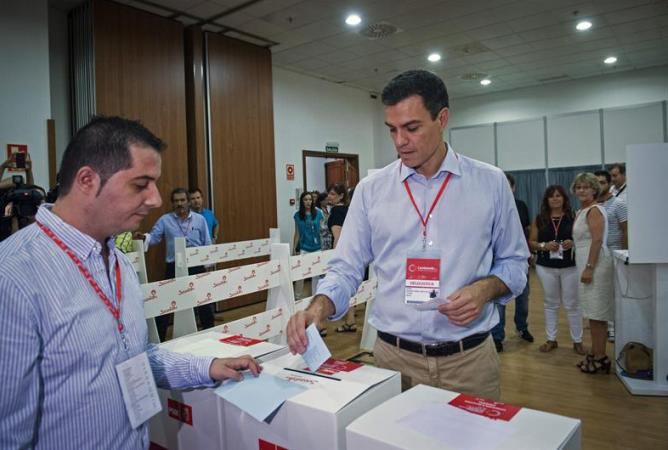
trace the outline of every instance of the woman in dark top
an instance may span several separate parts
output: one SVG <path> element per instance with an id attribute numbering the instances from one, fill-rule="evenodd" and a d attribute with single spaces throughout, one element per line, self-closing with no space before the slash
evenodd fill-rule
<path id="1" fill-rule="evenodd" d="M 546 188 L 541 204 L 541 211 L 531 225 L 529 244 L 532 251 L 537 252 L 536 271 L 543 287 L 547 341 L 539 348 L 541 352 L 548 352 L 557 348 L 557 327 L 560 303 L 563 303 L 567 313 L 571 337 L 574 351 L 579 354 L 586 354 L 582 342 L 582 313 L 577 293 L 579 277 L 573 253 L 573 237 L 572 232 L 574 217 L 566 191 L 561 185 L 551 185 Z"/>
<path id="2" fill-rule="evenodd" d="M 328 225 L 333 237 L 333 248 L 336 248 L 348 210 L 348 200 L 347 189 L 343 184 L 337 183 L 330 187 L 328 191 L 328 198 L 330 205 L 332 205 L 328 221 Z M 336 328 L 336 332 L 357 332 L 355 321 L 355 312 L 354 308 L 349 308 L 344 320 L 344 324 Z"/>

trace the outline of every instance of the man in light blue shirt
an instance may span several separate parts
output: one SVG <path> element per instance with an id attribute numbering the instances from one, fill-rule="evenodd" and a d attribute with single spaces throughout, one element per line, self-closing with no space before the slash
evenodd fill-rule
<path id="1" fill-rule="evenodd" d="M 185 237 L 186 247 L 194 247 L 211 245 L 207 222 L 202 215 L 190 211 L 190 201 L 188 191 L 184 188 L 175 188 L 171 194 L 171 198 L 173 211 L 160 217 L 149 233 L 145 235 L 145 245 L 146 249 L 161 242 L 164 236 L 166 243 L 166 260 L 165 279 L 171 279 L 175 277 L 175 255 L 174 240 L 178 237 Z M 205 329 L 213 327 L 215 323 L 214 304 L 207 304 L 196 307 L 195 311 L 200 320 L 201 327 Z M 156 317 L 156 325 L 161 343 L 165 340 L 168 326 L 173 313 Z M 196 266 L 188 269 L 189 275 L 195 275 L 207 271 L 203 266 Z"/>
<path id="2" fill-rule="evenodd" d="M 215 244 L 218 240 L 219 223 L 212 210 L 203 207 L 204 201 L 202 191 L 198 188 L 190 190 L 189 194 L 190 198 L 190 206 L 193 211 L 202 215 L 206 220 L 212 242 Z"/>
<path id="3" fill-rule="evenodd" d="M 287 327 L 288 342 L 293 353 L 303 353 L 308 342 L 303 329 L 310 324 L 339 319 L 348 310 L 348 303 L 362 281 L 365 267 L 373 261 L 378 280 L 378 292 L 370 316 L 370 322 L 379 332 L 373 353 L 379 366 L 401 371 L 403 388 L 422 383 L 497 400 L 500 395 L 498 358 L 489 330 L 500 320 L 493 302 L 506 302 L 523 291 L 525 285 L 528 251 L 513 196 L 502 170 L 457 153 L 441 139 L 449 117 L 447 89 L 436 75 L 423 71 L 408 71 L 394 78 L 384 90 L 385 120 L 399 156 L 398 160 L 358 183 L 328 274 L 319 284 L 316 296 L 306 311 L 294 314 Z M 407 271 L 415 268 L 406 259 L 421 256 L 420 261 L 438 260 L 438 293 L 435 301 L 416 306 L 408 302 Z"/>
<path id="4" fill-rule="evenodd" d="M 255 375 L 261 369 L 251 357 L 219 359 L 171 353 L 148 343 L 142 293 L 133 265 L 114 245 L 114 234 L 137 228 L 150 209 L 159 207 L 162 202 L 156 184 L 161 172 L 162 141 L 137 122 L 112 117 L 97 118 L 77 132 L 64 154 L 60 174 L 60 196 L 54 205 L 41 205 L 34 224 L 19 231 L 0 245 L 0 407 L 0 449 L 149 449 L 147 422 L 132 427 L 124 400 L 117 368 L 146 353 L 157 386 L 172 389 L 208 386 L 226 378 L 239 378 L 238 370 L 249 368 Z"/>

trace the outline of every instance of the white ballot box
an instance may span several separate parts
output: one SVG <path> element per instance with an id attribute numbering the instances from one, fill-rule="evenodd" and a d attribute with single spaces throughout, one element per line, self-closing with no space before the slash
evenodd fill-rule
<path id="1" fill-rule="evenodd" d="M 158 389 L 163 410 L 152 418 L 149 423 L 149 437 L 154 448 L 163 448 L 171 450 L 210 450 L 223 450 L 225 446 L 224 435 L 224 421 L 221 415 L 222 409 L 219 404 L 223 400 L 215 394 L 214 389 L 205 388 L 182 391 Z M 220 333 L 212 332 L 188 336 L 161 344 L 162 348 L 180 353 L 190 353 L 200 356 L 233 357 L 249 354 L 254 357 L 268 359 L 284 350 L 285 346 L 278 345 L 254 339 Z"/>
<path id="2" fill-rule="evenodd" d="M 580 420 L 570 418 L 458 394 L 454 392 L 423 385 L 419 385 L 389 400 L 358 418 L 346 428 L 347 450 L 414 450 L 514 449 L 581 449 Z"/>
<path id="3" fill-rule="evenodd" d="M 301 357 L 288 354 L 264 363 L 264 372 L 306 387 L 303 391 L 285 401 L 273 416 L 264 421 L 259 421 L 226 400 L 222 402 L 226 433 L 226 450 L 270 449 L 282 448 L 293 450 L 340 450 L 346 448 L 345 427 L 356 418 L 385 401 L 399 394 L 401 390 L 400 373 L 346 361 L 329 360 L 314 374 L 307 371 Z"/>

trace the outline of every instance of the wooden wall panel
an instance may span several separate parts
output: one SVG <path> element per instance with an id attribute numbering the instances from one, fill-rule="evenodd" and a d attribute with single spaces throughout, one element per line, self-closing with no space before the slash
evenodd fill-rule
<path id="1" fill-rule="evenodd" d="M 211 115 L 212 177 L 215 208 L 222 227 L 222 241 L 228 242 L 268 237 L 269 228 L 277 225 L 273 117 L 271 53 L 268 49 L 219 35 L 206 33 Z M 256 295 L 243 299 L 242 304 L 262 299 Z"/>
<path id="2" fill-rule="evenodd" d="M 186 95 L 186 106 L 188 154 L 188 164 L 190 188 L 198 188 L 202 190 L 204 199 L 209 197 L 207 165 L 206 124 L 204 72 L 204 36 L 200 26 L 190 26 L 185 29 L 185 73 Z"/>
<path id="3" fill-rule="evenodd" d="M 169 194 L 175 186 L 188 187 L 188 169 L 186 128 L 183 24 L 126 6 L 103 0 L 94 0 L 93 5 L 93 22 L 95 50 L 96 99 L 97 114 L 116 115 L 139 120 L 168 144 L 162 158 L 162 176 L 158 183 L 163 199 L 162 207 L 152 212 L 142 224 L 141 230 L 148 231 L 158 217 L 171 209 Z M 164 245 L 150 251 L 148 255 L 149 274 L 152 281 L 164 277 Z"/>

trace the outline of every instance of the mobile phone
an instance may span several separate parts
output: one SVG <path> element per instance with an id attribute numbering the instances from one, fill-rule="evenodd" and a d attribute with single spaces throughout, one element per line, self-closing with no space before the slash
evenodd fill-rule
<path id="1" fill-rule="evenodd" d="M 26 160 L 26 154 L 24 153 L 16 153 L 15 156 L 15 161 L 16 167 L 17 169 L 21 169 L 25 168 Z"/>

